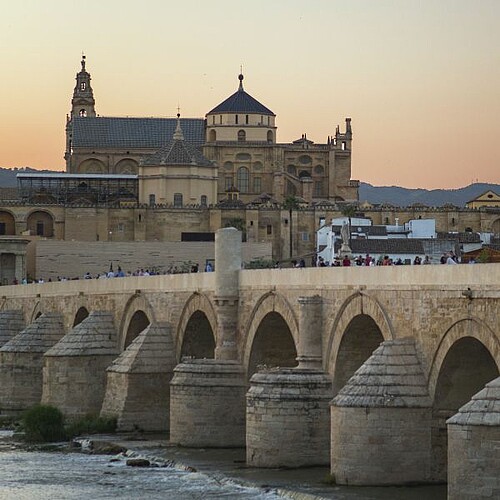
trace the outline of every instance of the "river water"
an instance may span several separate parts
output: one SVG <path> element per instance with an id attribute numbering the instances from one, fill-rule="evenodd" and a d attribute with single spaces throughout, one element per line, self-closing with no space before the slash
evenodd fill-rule
<path id="1" fill-rule="evenodd" d="M 131 499 L 160 499 L 199 500 L 203 499 L 270 500 L 281 498 L 307 499 L 316 498 L 343 500 L 379 500 L 386 499 L 409 500 L 442 500 L 446 498 L 446 488 L 442 486 L 371 488 L 328 486 L 322 482 L 329 468 L 321 467 L 294 470 L 267 470 L 247 468 L 244 464 L 244 450 L 192 450 L 144 443 L 134 443 L 138 456 L 144 456 L 161 466 L 144 468 L 126 466 L 126 456 L 93 455 L 75 452 L 54 452 L 24 451 L 12 445 L 6 432 L 0 430 L 0 500 L 57 500 L 90 499 L 94 500 Z M 174 466 L 164 467 L 167 461 L 173 462 Z M 194 467 L 195 471 L 186 469 L 185 464 Z M 121 444 L 131 446 L 129 442 Z"/>

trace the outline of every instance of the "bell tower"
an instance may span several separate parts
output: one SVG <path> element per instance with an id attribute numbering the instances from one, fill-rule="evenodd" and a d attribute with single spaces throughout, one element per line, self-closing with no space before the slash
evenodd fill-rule
<path id="1" fill-rule="evenodd" d="M 91 79 L 90 75 L 86 70 L 86 56 L 82 54 L 81 67 L 81 71 L 76 76 L 76 85 L 74 89 L 72 101 L 71 102 L 72 106 L 70 119 L 71 119 L 77 116 L 82 117 L 96 117 L 95 108 L 95 101 L 90 83 Z"/>

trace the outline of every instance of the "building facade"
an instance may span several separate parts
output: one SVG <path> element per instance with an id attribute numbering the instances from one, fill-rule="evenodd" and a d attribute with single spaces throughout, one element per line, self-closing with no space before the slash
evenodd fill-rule
<path id="1" fill-rule="evenodd" d="M 84 174 L 139 174 L 141 164 L 150 164 L 149 158 L 172 141 L 176 128 L 180 125 L 185 143 L 200 150 L 204 157 L 216 167 L 217 180 L 216 195 L 203 194 L 207 189 L 193 189 L 193 177 L 190 184 L 190 193 L 184 193 L 175 184 L 176 173 L 168 183 L 174 186 L 164 189 L 168 195 L 162 203 L 174 204 L 174 194 L 183 194 L 188 203 L 202 204 L 202 195 L 210 199 L 209 204 L 226 199 L 228 191 L 238 191 L 240 200 L 247 204 L 264 192 L 282 202 L 288 195 L 301 198 L 308 203 L 321 200 L 336 201 L 357 201 L 359 182 L 351 179 L 352 121 L 347 117 L 344 133 L 337 127 L 334 137 L 329 137 L 325 144 L 315 144 L 304 135 L 292 143 L 277 143 L 276 115 L 244 90 L 243 75 L 239 75 L 239 85 L 237 91 L 207 113 L 204 118 L 182 118 L 179 122 L 174 118 L 132 118 L 102 117 L 97 115 L 90 74 L 86 69 L 85 56 L 81 62 L 81 70 L 77 73 L 70 114 L 66 118 L 66 172 Z M 142 201 L 158 194 L 140 187 Z M 147 175 L 142 168 L 139 182 L 144 182 Z M 197 191 L 196 200 L 192 194 Z"/>

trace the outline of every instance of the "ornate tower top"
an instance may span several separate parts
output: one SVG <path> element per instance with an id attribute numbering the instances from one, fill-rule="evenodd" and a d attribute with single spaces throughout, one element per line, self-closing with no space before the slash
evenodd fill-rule
<path id="1" fill-rule="evenodd" d="M 73 92 L 71 118 L 76 116 L 85 117 L 89 116 L 94 117 L 96 116 L 95 109 L 95 102 L 92 89 L 90 84 L 91 78 L 90 74 L 86 70 L 86 56 L 82 53 L 81 70 L 76 76 L 76 85 Z"/>

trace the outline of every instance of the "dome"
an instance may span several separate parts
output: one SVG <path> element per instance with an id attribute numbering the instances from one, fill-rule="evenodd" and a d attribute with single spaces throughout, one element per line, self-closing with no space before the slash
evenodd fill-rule
<path id="1" fill-rule="evenodd" d="M 244 77 L 241 73 L 238 78 L 240 82 L 238 90 L 233 94 L 217 106 L 207 113 L 207 115 L 214 114 L 230 113 L 255 114 L 275 116 L 273 112 L 258 101 L 246 92 L 244 91 L 242 82 Z"/>

